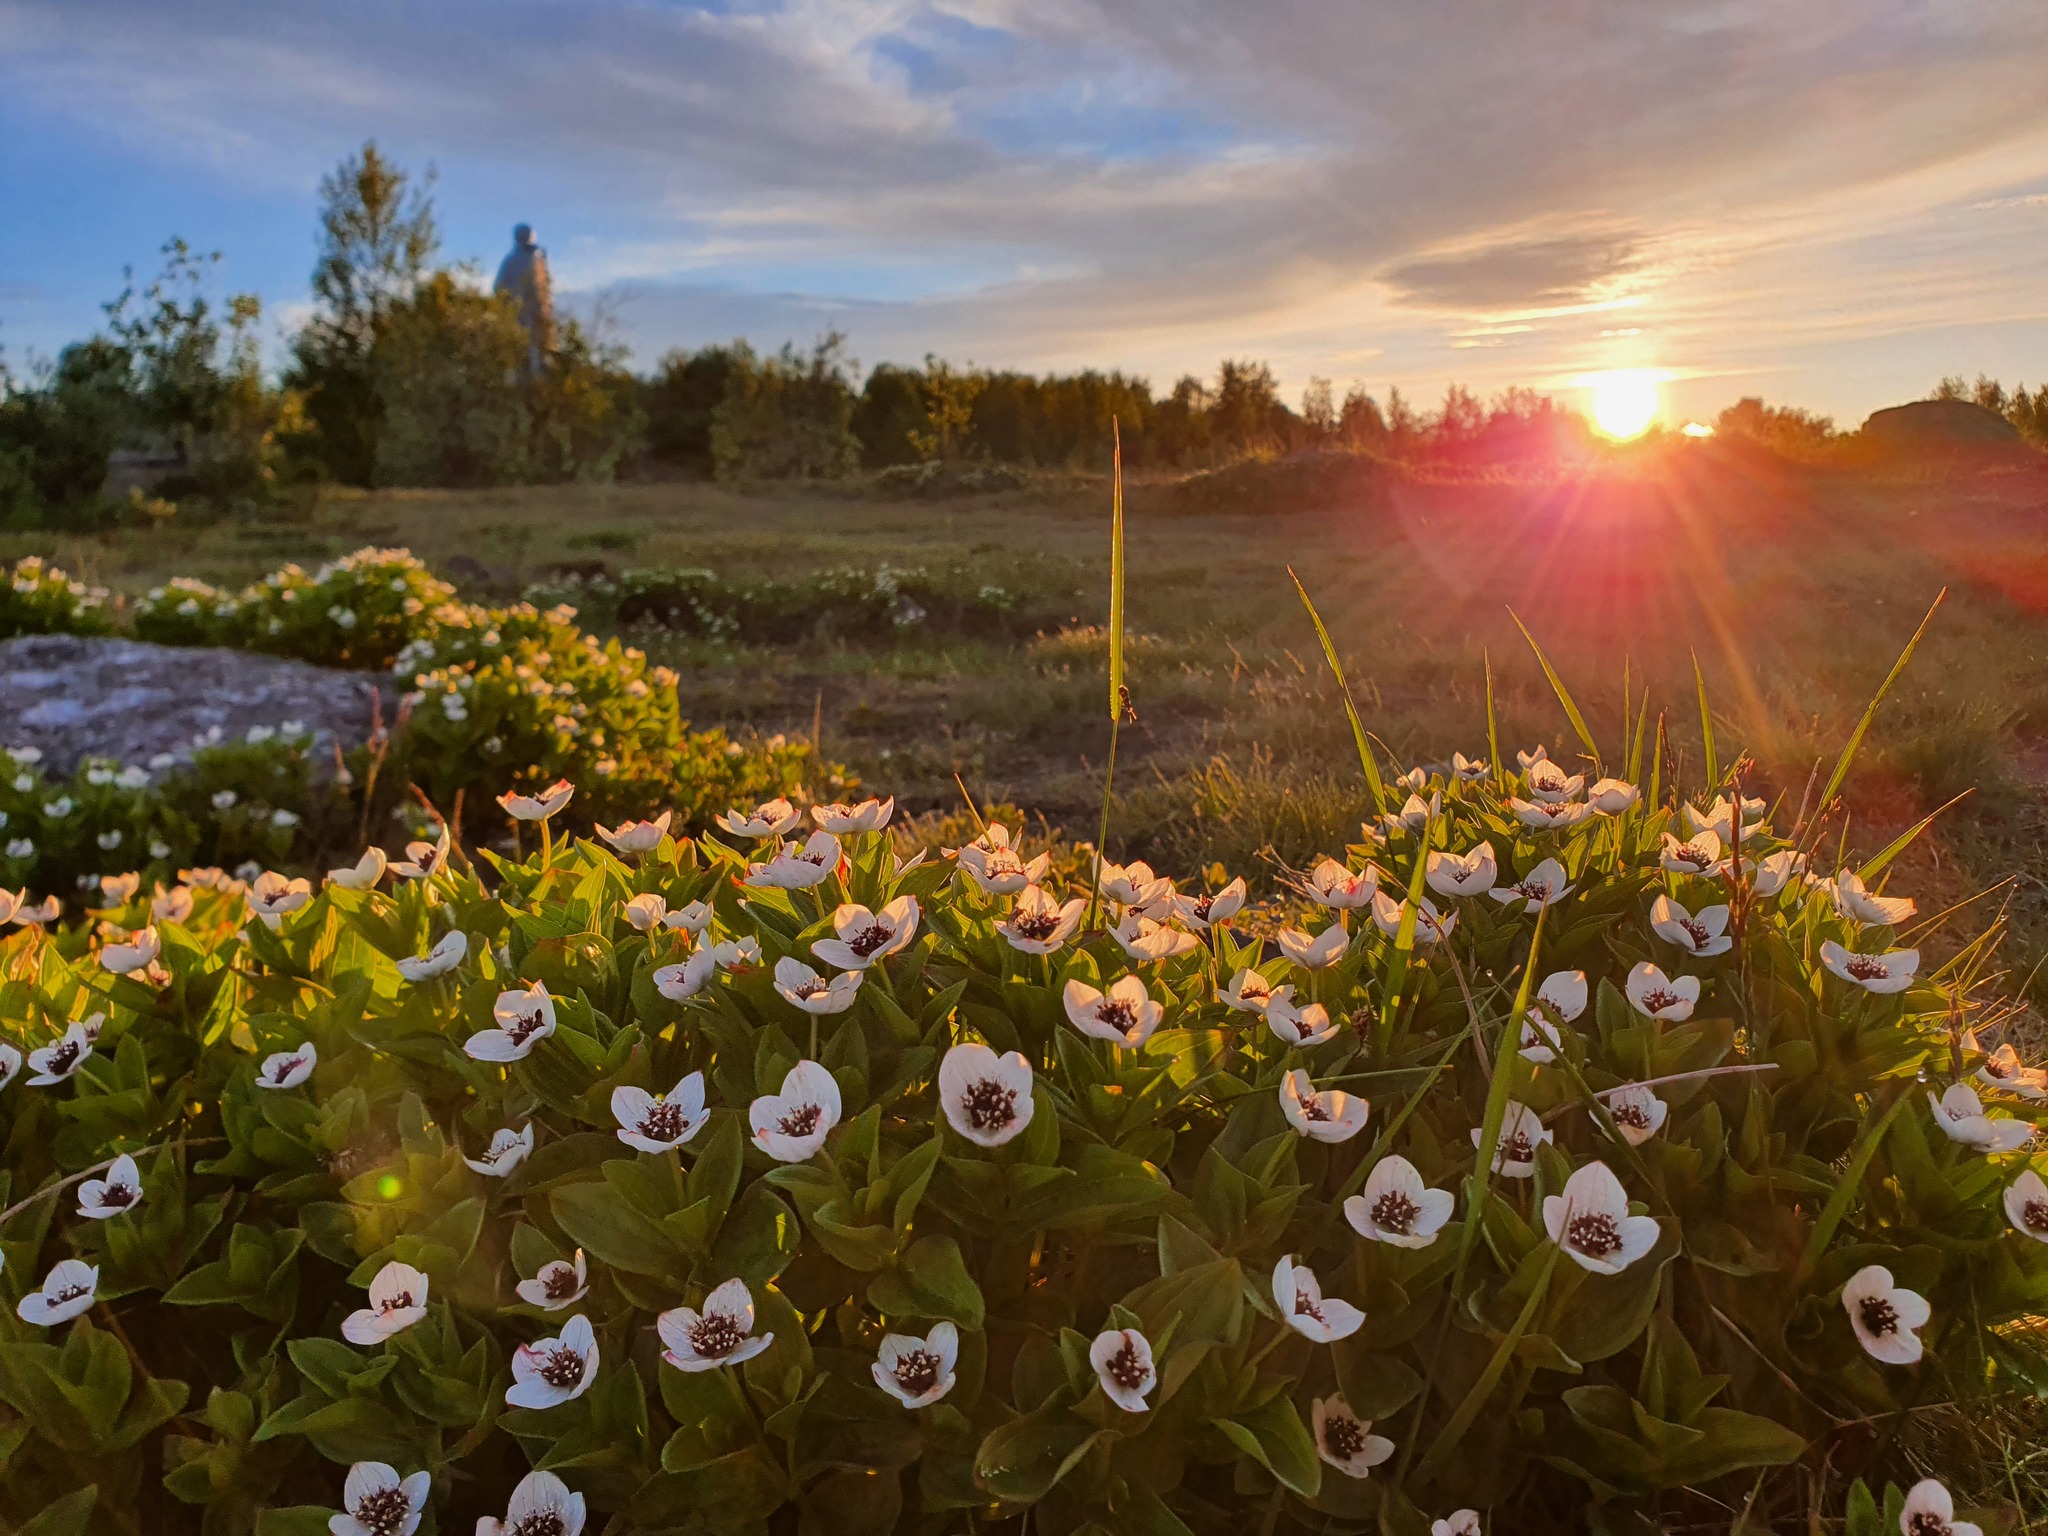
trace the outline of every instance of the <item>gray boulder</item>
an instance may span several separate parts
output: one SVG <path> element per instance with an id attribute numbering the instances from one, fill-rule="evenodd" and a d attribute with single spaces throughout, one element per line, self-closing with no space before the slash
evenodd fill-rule
<path id="1" fill-rule="evenodd" d="M 336 742 L 345 751 L 365 742 L 371 730 L 374 697 L 383 687 L 386 721 L 391 720 L 391 681 L 379 674 L 324 669 L 303 662 L 224 649 L 170 647 L 117 638 L 47 635 L 0 641 L 0 747 L 33 746 L 41 751 L 46 772 L 64 777 L 88 756 L 144 767 L 163 753 L 182 761 L 207 741 L 242 739 L 252 727 L 276 728 L 294 721 L 315 732 L 315 761 L 331 762 Z"/>

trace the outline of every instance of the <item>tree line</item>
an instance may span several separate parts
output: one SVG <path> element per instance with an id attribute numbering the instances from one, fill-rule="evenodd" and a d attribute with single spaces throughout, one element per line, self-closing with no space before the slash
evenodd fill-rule
<path id="1" fill-rule="evenodd" d="M 282 372 L 266 376 L 259 343 L 262 307 L 252 294 L 214 300 L 210 273 L 220 258 L 170 240 L 158 275 L 107 302 L 102 329 L 19 378 L 0 360 L 0 525 L 113 515 L 109 458 L 142 460 L 156 495 L 129 494 L 137 506 L 255 501 L 320 481 L 365 486 L 479 486 L 659 473 L 738 479 L 841 477 L 859 470 L 963 461 L 1042 467 L 1101 466 L 1115 426 L 1132 467 L 1184 471 L 1312 449 L 1511 461 L 1584 451 L 1590 431 L 1580 414 L 1529 389 L 1508 389 L 1488 401 L 1455 384 L 1433 410 L 1314 377 L 1292 405 L 1264 362 L 1226 358 L 1211 379 L 1185 375 L 1159 396 L 1147 380 L 1114 370 L 1042 375 L 959 366 L 928 355 L 920 367 L 885 362 L 863 375 L 838 334 L 764 353 L 743 340 L 667 353 L 644 377 L 627 370 L 624 349 L 572 318 L 557 326 L 546 368 L 532 376 L 514 301 L 491 294 L 473 266 L 443 261 L 431 176 L 411 177 L 370 142 L 323 179 L 311 314 L 292 336 Z M 1718 428 L 1796 456 L 1818 453 L 1840 436 L 1828 418 L 1747 398 L 1720 415 Z M 2048 444 L 2048 387 L 2029 391 L 1944 379 L 1937 396 L 1969 399 L 2006 417 L 2031 441 Z"/>

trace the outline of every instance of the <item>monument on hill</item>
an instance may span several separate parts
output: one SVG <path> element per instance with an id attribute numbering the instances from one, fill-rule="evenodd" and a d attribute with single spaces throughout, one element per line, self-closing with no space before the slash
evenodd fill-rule
<path id="1" fill-rule="evenodd" d="M 494 294 L 511 294 L 518 306 L 519 319 L 528 337 L 527 376 L 533 379 L 546 369 L 553 342 L 553 321 L 551 285 L 545 251 L 537 244 L 531 226 L 522 222 L 513 229 L 514 246 L 501 263 L 493 287 Z"/>

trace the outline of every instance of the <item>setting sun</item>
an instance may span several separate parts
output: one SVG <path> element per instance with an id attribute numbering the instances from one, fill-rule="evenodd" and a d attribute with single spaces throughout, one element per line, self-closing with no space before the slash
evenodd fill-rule
<path id="1" fill-rule="evenodd" d="M 1591 393 L 1591 407 L 1596 426 L 1603 435 L 1618 440 L 1634 439 L 1644 433 L 1653 422 L 1660 408 L 1659 376 L 1653 370 L 1623 369 L 1592 375 L 1587 380 Z"/>

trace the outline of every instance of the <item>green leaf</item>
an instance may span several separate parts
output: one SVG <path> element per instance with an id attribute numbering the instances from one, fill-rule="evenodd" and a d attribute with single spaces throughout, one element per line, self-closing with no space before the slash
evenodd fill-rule
<path id="1" fill-rule="evenodd" d="M 1881 704 L 1889 694 L 1911 659 L 1947 594 L 1946 586 L 1937 595 L 1930 607 L 1858 721 L 1814 807 L 1814 814 L 1818 815 L 1831 803 L 1844 781 Z"/>
<path id="2" fill-rule="evenodd" d="M 1074 1468 L 1097 1443 L 1109 1437 L 1110 1432 L 1098 1429 L 1057 1403 L 1022 1416 L 996 1429 L 983 1440 L 975 1458 L 974 1475 L 976 1484 L 1005 1502 L 1028 1504 L 1037 1502 Z"/>
<path id="3" fill-rule="evenodd" d="M 968 1272 L 956 1240 L 949 1236 L 936 1235 L 919 1238 L 894 1268 L 878 1276 L 868 1287 L 868 1301 L 886 1314 L 949 1320 L 968 1330 L 980 1330 L 984 1320 L 984 1302 L 979 1288 Z"/>
<path id="4" fill-rule="evenodd" d="M 1597 764 L 1600 760 L 1600 755 L 1582 714 L 1559 675 L 1533 635 L 1517 614 L 1511 608 L 1508 612 L 1530 646 L 1588 756 Z"/>
<path id="5" fill-rule="evenodd" d="M 1387 794 L 1382 776 L 1330 634 L 1298 576 L 1290 566 L 1287 570 L 1310 617 L 1328 665 L 1340 690 L 1359 760 L 1377 811 L 1384 813 L 1387 807 Z"/>
<path id="6" fill-rule="evenodd" d="M 74 1491 L 56 1500 L 17 1529 L 17 1536 L 82 1536 L 97 1500 L 99 1490 L 96 1483 Z"/>
<path id="7" fill-rule="evenodd" d="M 1284 1395 L 1276 1395 L 1257 1408 L 1212 1421 L 1239 1450 L 1257 1459 L 1287 1488 L 1305 1498 L 1314 1498 L 1321 1486 L 1321 1464 L 1313 1441 L 1291 1401 Z"/>

